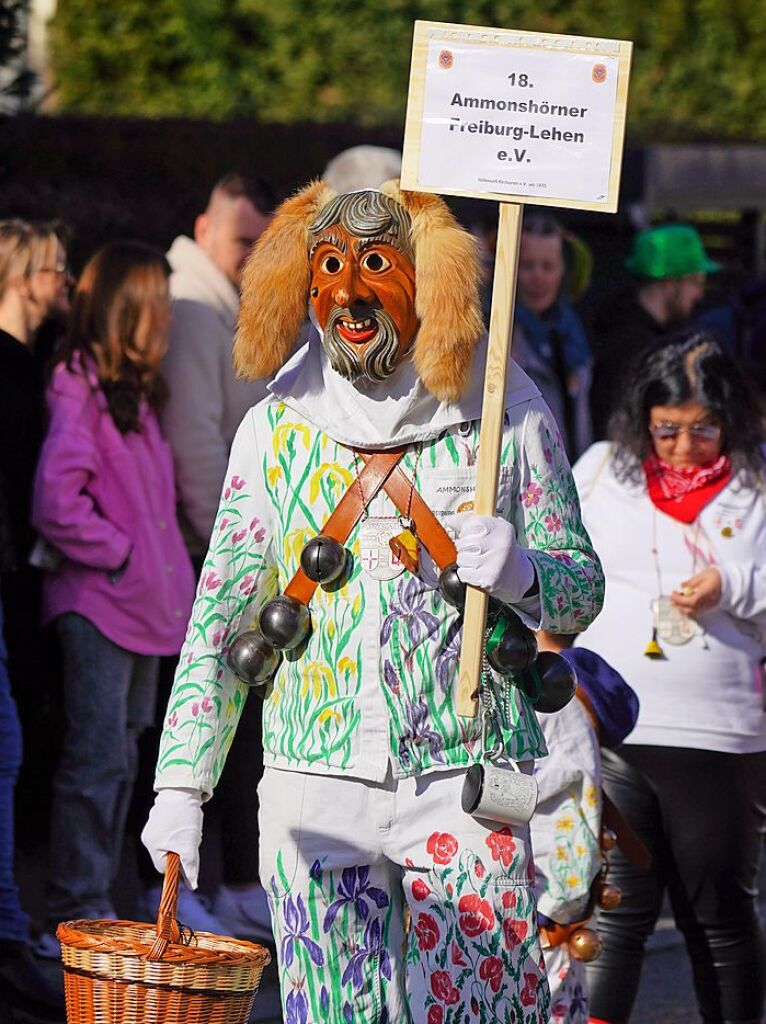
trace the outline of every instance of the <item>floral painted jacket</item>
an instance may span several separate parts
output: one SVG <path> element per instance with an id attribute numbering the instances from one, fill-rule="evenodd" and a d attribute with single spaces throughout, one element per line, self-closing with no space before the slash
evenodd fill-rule
<path id="1" fill-rule="evenodd" d="M 559 924 L 570 924 L 585 917 L 591 886 L 601 867 L 602 859 L 599 843 L 602 807 L 600 754 L 598 738 L 581 700 L 575 699 L 559 712 L 540 716 L 540 722 L 550 754 L 534 767 L 539 789 L 538 804 L 530 824 L 536 879 L 536 892 L 539 912 Z"/>
<path id="2" fill-rule="evenodd" d="M 331 593 L 318 588 L 311 602 L 312 632 L 304 652 L 284 659 L 265 699 L 263 725 L 264 759 L 267 766 L 383 781 L 390 767 L 396 777 L 465 766 L 481 759 L 480 718 L 462 719 L 455 715 L 452 693 L 461 642 L 461 618 L 439 595 L 435 565 L 424 552 L 417 577 L 407 573 L 381 583 L 367 575 L 360 560 L 360 527 L 356 527 L 346 544 L 354 556 L 352 572 L 343 587 Z M 221 502 L 169 704 L 157 770 L 156 787 L 193 787 L 210 795 L 219 776 L 248 690 L 226 667 L 227 646 L 236 634 L 253 625 L 264 602 L 284 589 L 298 567 L 301 550 L 320 531 L 343 493 L 356 479 L 355 455 L 271 396 L 247 414 L 235 439 Z M 528 397 L 506 409 L 497 512 L 514 524 L 520 542 L 528 547 L 540 582 L 539 625 L 554 632 L 583 631 L 600 610 L 603 594 L 602 570 L 580 519 L 579 502 L 559 436 L 541 399 Z M 480 423 L 474 420 L 446 430 L 405 453 L 402 466 L 437 516 L 446 515 L 473 498 Z M 495 681 L 502 740 L 510 757 L 520 760 L 545 754 L 544 742 L 534 714 L 517 688 Z M 370 516 L 397 516 L 391 500 L 381 491 L 369 507 Z"/>

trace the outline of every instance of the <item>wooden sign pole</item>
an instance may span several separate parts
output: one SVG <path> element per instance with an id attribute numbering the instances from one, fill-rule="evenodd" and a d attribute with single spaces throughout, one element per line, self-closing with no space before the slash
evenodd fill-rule
<path id="1" fill-rule="evenodd" d="M 538 33 L 473 25 L 415 21 L 401 180 L 403 189 L 499 202 L 499 218 L 474 510 L 478 515 L 494 515 L 503 431 L 507 367 L 510 351 L 523 204 L 608 212 L 617 211 L 632 47 L 630 41 Z M 462 646 L 455 696 L 457 715 L 473 718 L 477 710 L 489 594 L 479 589 L 467 587 Z"/>
<path id="2" fill-rule="evenodd" d="M 482 412 L 476 486 L 473 512 L 480 515 L 494 515 L 503 431 L 507 369 L 510 352 L 523 205 L 514 203 L 500 202 L 499 216 Z M 461 653 L 457 686 L 456 714 L 471 718 L 476 715 L 488 601 L 487 591 L 469 586 L 467 592 Z"/>

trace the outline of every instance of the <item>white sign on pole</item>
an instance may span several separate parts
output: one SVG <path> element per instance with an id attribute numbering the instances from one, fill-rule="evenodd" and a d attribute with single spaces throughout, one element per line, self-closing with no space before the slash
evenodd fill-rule
<path id="1" fill-rule="evenodd" d="M 474 510 L 478 515 L 494 515 L 503 425 L 503 416 L 523 206 L 528 203 L 612 212 L 617 209 L 632 43 L 624 41 L 548 35 L 451 24 L 415 22 L 401 180 L 403 189 L 500 201 Z M 480 683 L 488 600 L 488 592 L 468 586 L 455 706 L 458 716 L 475 716 Z"/>
<path id="2" fill-rule="evenodd" d="M 631 44 L 619 41 L 556 36 L 416 22 L 402 184 L 417 190 L 611 211 L 616 210 Z"/>

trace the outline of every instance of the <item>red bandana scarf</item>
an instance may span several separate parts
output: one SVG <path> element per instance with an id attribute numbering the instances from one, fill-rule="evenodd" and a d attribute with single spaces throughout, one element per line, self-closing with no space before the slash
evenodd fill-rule
<path id="1" fill-rule="evenodd" d="M 680 521 L 688 524 L 693 522 L 702 510 L 728 483 L 732 474 L 731 461 L 728 455 L 722 455 L 714 461 L 701 466 L 673 467 L 663 462 L 652 453 L 643 463 L 650 500 L 659 510 Z"/>

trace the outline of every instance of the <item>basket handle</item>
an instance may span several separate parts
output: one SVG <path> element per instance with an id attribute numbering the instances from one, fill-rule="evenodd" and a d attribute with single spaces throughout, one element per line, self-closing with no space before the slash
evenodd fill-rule
<path id="1" fill-rule="evenodd" d="M 158 912 L 156 928 L 157 936 L 147 958 L 152 961 L 161 960 L 169 943 L 178 943 L 180 936 L 180 929 L 176 919 L 178 898 L 178 891 L 181 869 L 181 862 L 179 854 L 169 851 L 166 856 L 166 867 L 162 892 Z"/>

